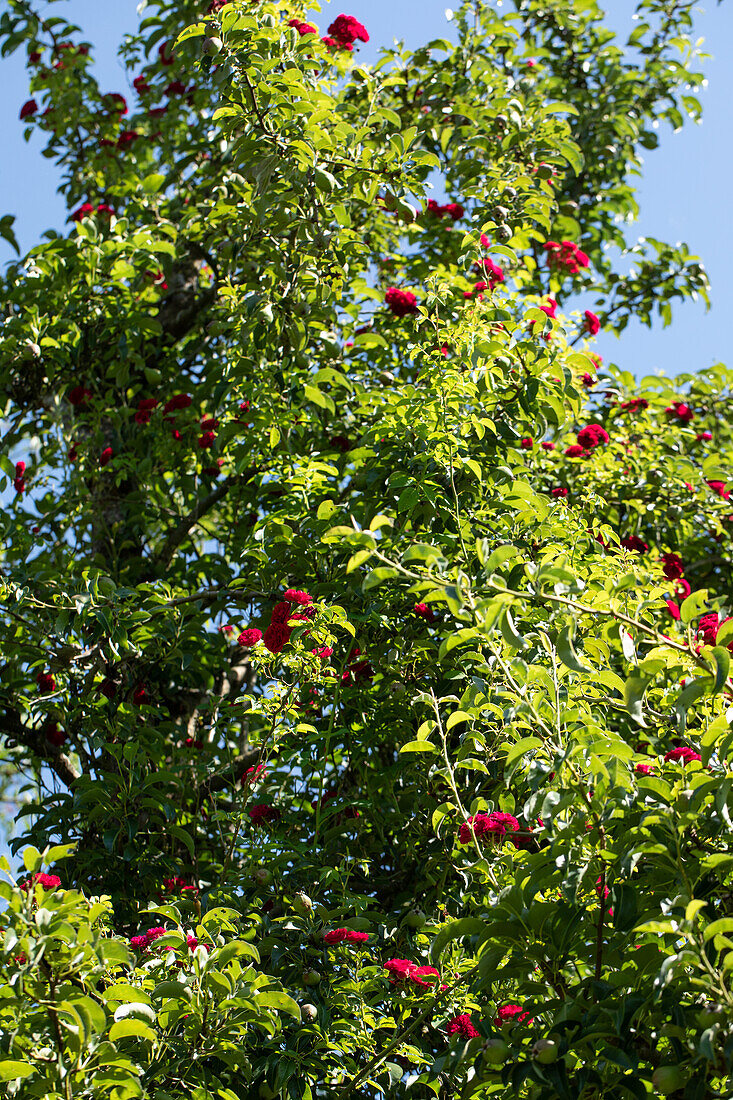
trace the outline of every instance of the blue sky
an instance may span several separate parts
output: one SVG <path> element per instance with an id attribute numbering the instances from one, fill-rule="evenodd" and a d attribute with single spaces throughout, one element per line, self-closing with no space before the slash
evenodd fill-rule
<path id="1" fill-rule="evenodd" d="M 632 232 L 671 241 L 685 241 L 703 260 L 712 281 L 713 308 L 707 315 L 701 302 L 677 306 L 673 325 L 665 331 L 659 324 L 651 331 L 632 323 L 620 339 L 601 336 L 597 349 L 606 358 L 640 376 L 661 369 L 670 374 L 701 368 L 727 358 L 727 318 L 733 306 L 733 220 L 729 215 L 729 177 L 733 167 L 733 126 L 730 105 L 733 95 L 733 76 L 726 60 L 733 52 L 733 4 L 708 0 L 698 17 L 697 28 L 712 56 L 705 64 L 709 84 L 703 93 L 704 121 L 700 126 L 688 125 L 676 135 L 668 129 L 661 134 L 661 149 L 648 154 L 640 194 L 642 217 Z M 39 156 L 40 142 L 34 138 L 29 145 L 24 144 L 17 110 L 27 97 L 27 81 L 20 56 L 0 61 L 4 93 L 0 117 L 0 140 L 5 151 L 0 190 L 0 214 L 14 213 L 21 247 L 31 247 L 45 227 L 62 227 L 66 211 L 56 191 L 57 180 L 53 165 Z M 313 17 L 324 29 L 334 16 L 345 10 L 367 24 L 372 40 L 363 50 L 362 59 L 369 62 L 377 46 L 402 37 L 410 47 L 448 31 L 443 0 L 337 0 L 322 5 L 322 15 Z M 83 27 L 85 37 L 96 44 L 94 53 L 102 84 L 110 90 L 126 91 L 127 79 L 114 51 L 121 34 L 136 25 L 138 0 L 68 0 L 54 9 Z M 609 21 L 621 33 L 631 28 L 635 0 L 608 0 Z M 10 250 L 0 241 L 0 261 L 10 258 Z"/>

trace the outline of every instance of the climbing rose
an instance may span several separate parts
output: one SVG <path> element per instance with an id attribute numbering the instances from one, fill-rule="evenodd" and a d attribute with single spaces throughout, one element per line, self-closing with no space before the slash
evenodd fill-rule
<path id="1" fill-rule="evenodd" d="M 186 880 L 179 876 L 174 876 L 163 880 L 163 889 L 164 893 L 189 894 L 197 895 L 199 891 L 197 886 L 187 883 Z"/>
<path id="2" fill-rule="evenodd" d="M 566 448 L 564 452 L 565 457 L 576 458 L 583 456 L 586 452 L 580 444 L 573 444 Z"/>
<path id="3" fill-rule="evenodd" d="M 67 739 L 67 735 L 65 731 L 59 727 L 58 722 L 50 722 L 44 731 L 46 738 L 52 746 L 59 747 L 65 743 Z"/>
<path id="4" fill-rule="evenodd" d="M 455 222 L 464 216 L 465 210 L 461 204 L 457 203 L 438 204 L 436 201 L 432 199 L 428 201 L 426 213 L 432 216 L 440 218 L 448 217 Z"/>
<path id="5" fill-rule="evenodd" d="M 272 621 L 266 630 L 263 637 L 264 645 L 271 653 L 275 654 L 280 653 L 288 642 L 292 633 L 291 628 L 284 623 Z"/>
<path id="6" fill-rule="evenodd" d="M 702 756 L 689 747 L 677 747 L 667 752 L 664 757 L 665 762 L 675 762 L 679 761 L 684 765 L 696 761 L 702 761 Z"/>
<path id="7" fill-rule="evenodd" d="M 404 291 L 397 288 L 389 288 L 385 295 L 385 302 L 394 315 L 398 317 L 414 314 L 418 312 L 417 300 L 415 295 L 408 291 Z"/>
<path id="8" fill-rule="evenodd" d="M 40 872 L 36 872 L 30 878 L 25 880 L 21 885 L 21 889 L 28 890 L 31 886 L 38 885 L 45 889 L 54 889 L 61 886 L 61 879 L 57 876 Z"/>
<path id="9" fill-rule="evenodd" d="M 495 1025 L 502 1025 L 506 1023 L 520 1022 L 529 1025 L 533 1024 L 533 1019 L 529 1015 L 520 1005 L 512 1004 L 507 1004 L 502 1006 L 498 1009 L 496 1017 L 494 1021 Z"/>
<path id="10" fill-rule="evenodd" d="M 553 297 L 548 297 L 547 304 L 541 305 L 538 308 L 547 315 L 551 320 L 556 318 L 557 302 Z"/>
<path id="11" fill-rule="evenodd" d="M 449 1035 L 458 1034 L 467 1039 L 478 1037 L 479 1033 L 471 1020 L 470 1015 L 465 1013 L 456 1016 L 449 1020 L 446 1025 L 446 1030 Z"/>
<path id="12" fill-rule="evenodd" d="M 668 610 L 674 621 L 680 621 L 681 617 L 681 612 L 677 603 L 670 599 L 665 599 Z"/>
<path id="13" fill-rule="evenodd" d="M 596 424 L 592 424 L 581 429 L 577 434 L 578 443 L 582 445 L 585 449 L 590 450 L 609 441 L 609 436 L 605 429 Z"/>
<path id="14" fill-rule="evenodd" d="M 108 447 L 104 448 L 99 457 L 99 466 L 102 467 L 106 466 L 113 457 L 113 450 L 111 446 L 106 446 Z"/>
<path id="15" fill-rule="evenodd" d="M 541 441 L 541 447 L 546 451 L 551 451 L 555 450 L 555 446 L 554 442 L 548 441 Z"/>
<path id="16" fill-rule="evenodd" d="M 475 268 L 483 273 L 489 288 L 492 292 L 497 283 L 501 283 L 505 281 L 503 269 L 489 258 L 484 258 L 474 264 Z M 485 284 L 482 288 L 477 282 L 475 290 L 486 289 Z"/>
<path id="17" fill-rule="evenodd" d="M 31 99 L 26 101 L 21 108 L 19 115 L 20 120 L 23 120 L 34 115 L 38 110 L 38 105 L 36 99 Z"/>
<path id="18" fill-rule="evenodd" d="M 264 763 L 257 765 L 253 765 L 247 769 L 242 777 L 242 785 L 257 781 L 261 776 L 263 777 L 266 770 Z"/>
<path id="19" fill-rule="evenodd" d="M 589 264 L 589 258 L 577 245 L 569 241 L 558 242 L 548 241 L 543 246 L 548 258 L 548 266 L 557 270 L 562 269 L 571 274 L 577 274 L 580 268 L 587 268 Z"/>
<path id="20" fill-rule="evenodd" d="M 698 629 L 698 635 L 706 645 L 714 646 L 719 628 L 720 624 L 717 613 L 708 613 L 700 618 Z"/>
<path id="21" fill-rule="evenodd" d="M 635 771 L 637 774 L 648 775 L 653 774 L 654 772 L 653 766 L 641 763 L 638 763 L 635 767 Z"/>
<path id="22" fill-rule="evenodd" d="M 593 312 L 586 310 L 584 313 L 584 326 L 585 330 L 589 335 L 594 336 L 599 332 L 601 327 L 599 319 Z"/>
<path id="23" fill-rule="evenodd" d="M 530 450 L 534 445 L 534 440 L 530 437 L 526 437 L 521 439 L 520 444 L 520 449 Z"/>
<path id="24" fill-rule="evenodd" d="M 627 550 L 641 554 L 648 552 L 649 548 L 648 544 L 635 535 L 631 535 L 620 539 L 620 546 Z"/>
<path id="25" fill-rule="evenodd" d="M 273 609 L 271 616 L 271 623 L 276 623 L 287 624 L 289 618 L 291 613 L 289 602 L 279 602 Z"/>
<path id="26" fill-rule="evenodd" d="M 417 603 L 413 609 L 415 614 L 423 618 L 428 622 L 432 623 L 435 619 L 435 615 L 431 607 L 424 603 Z"/>
<path id="27" fill-rule="evenodd" d="M 140 75 L 133 80 L 133 85 L 137 93 L 141 96 L 148 93 L 150 90 L 150 85 L 144 76 Z"/>
<path id="28" fill-rule="evenodd" d="M 364 943 L 369 941 L 369 934 L 344 928 L 340 928 L 325 933 L 324 938 L 324 943 L 328 945 L 332 945 L 340 943 Z"/>
<path id="29" fill-rule="evenodd" d="M 727 482 L 716 480 L 710 480 L 706 482 L 709 488 L 724 500 L 728 500 L 730 496 L 730 491 L 725 488 Z"/>
<path id="30" fill-rule="evenodd" d="M 278 808 L 267 804 L 257 804 L 248 811 L 250 819 L 253 825 L 260 826 L 266 823 L 277 821 L 280 817 L 280 812 Z"/>
<path id="31" fill-rule="evenodd" d="M 680 578 L 674 586 L 674 592 L 678 599 L 685 600 L 691 593 L 691 586 L 684 578 Z"/>
<path id="32" fill-rule="evenodd" d="M 263 637 L 262 631 L 256 628 L 247 628 L 239 635 L 237 640 L 239 645 L 244 648 L 250 648 L 258 643 Z"/>
<path id="33" fill-rule="evenodd" d="M 681 578 L 684 573 L 684 568 L 682 560 L 678 554 L 671 552 L 666 552 L 662 554 L 663 572 L 666 578 L 670 580 L 675 580 Z"/>
<path id="34" fill-rule="evenodd" d="M 412 972 L 415 968 L 415 964 L 408 960 L 404 959 L 393 959 L 385 962 L 384 969 L 388 971 L 392 982 L 397 982 L 407 980 Z"/>
<path id="35" fill-rule="evenodd" d="M 323 661 L 327 660 L 329 658 L 333 655 L 333 648 L 327 646 L 318 649 L 314 649 L 311 651 L 314 655 L 318 657 Z"/>
<path id="36" fill-rule="evenodd" d="M 586 372 L 582 376 L 581 381 L 584 387 L 588 389 L 593 387 L 597 381 L 590 373 Z"/>
<path id="37" fill-rule="evenodd" d="M 163 409 L 164 415 L 174 411 L 187 408 L 192 404 L 192 398 L 187 394 L 177 394 L 168 399 L 165 404 Z"/>
<path id="38" fill-rule="evenodd" d="M 519 829 L 519 821 L 512 815 L 500 812 L 494 812 L 487 814 L 479 813 L 469 818 L 467 822 L 462 824 L 459 831 L 459 844 L 471 844 L 472 835 L 479 839 L 486 836 L 492 839 L 502 839 L 508 831 L 515 831 Z"/>
<path id="39" fill-rule="evenodd" d="M 649 406 L 648 400 L 643 398 L 635 398 L 621 404 L 620 408 L 624 411 L 631 413 L 646 410 Z"/>
<path id="40" fill-rule="evenodd" d="M 138 401 L 138 408 L 134 417 L 135 422 L 139 424 L 145 425 L 149 423 L 152 415 L 152 411 L 158 404 L 157 399 L 151 398 L 145 398 Z"/>
<path id="41" fill-rule="evenodd" d="M 72 406 L 81 408 L 86 407 L 89 399 L 92 395 L 91 391 L 82 385 L 77 385 L 68 391 L 68 400 Z"/>
<path id="42" fill-rule="evenodd" d="M 216 438 L 216 432 L 209 430 L 207 430 L 200 435 L 198 439 L 198 447 L 203 450 L 208 449 L 212 446 Z"/>
<path id="43" fill-rule="evenodd" d="M 287 25 L 292 28 L 296 29 L 300 37 L 309 34 L 316 33 L 316 28 L 309 24 L 294 18 L 289 20 Z"/>
<path id="44" fill-rule="evenodd" d="M 132 699 L 133 704 L 138 706 L 142 705 L 148 701 L 148 700 L 145 684 L 138 684 L 133 692 Z"/>
<path id="45" fill-rule="evenodd" d="M 287 589 L 284 594 L 283 598 L 290 603 L 294 603 L 300 605 L 307 605 L 313 603 L 313 599 L 306 591 L 291 589 Z"/>
<path id="46" fill-rule="evenodd" d="M 340 48 L 349 50 L 353 49 L 354 42 L 358 39 L 365 43 L 369 42 L 369 35 L 364 26 L 354 17 L 341 14 L 328 26 L 328 34 Z"/>
<path id="47" fill-rule="evenodd" d="M 39 672 L 36 677 L 36 681 L 39 689 L 42 692 L 50 692 L 56 690 L 56 684 L 54 676 L 49 673 Z"/>
<path id="48" fill-rule="evenodd" d="M 694 418 L 694 411 L 686 404 L 679 401 L 675 401 L 665 409 L 665 413 L 672 418 L 677 419 L 680 423 L 687 424 Z"/>
<path id="49" fill-rule="evenodd" d="M 552 496 L 556 497 L 560 497 L 564 498 L 568 496 L 568 489 L 563 487 L 556 487 L 550 490 Z"/>
<path id="50" fill-rule="evenodd" d="M 696 434 L 696 441 L 700 442 L 701 441 L 710 442 L 713 437 L 712 432 L 708 431 L 704 431 Z"/>

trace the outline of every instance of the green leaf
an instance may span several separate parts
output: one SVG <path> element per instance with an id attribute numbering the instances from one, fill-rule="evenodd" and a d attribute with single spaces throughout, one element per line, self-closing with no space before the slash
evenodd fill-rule
<path id="1" fill-rule="evenodd" d="M 425 752 L 434 753 L 438 751 L 437 747 L 432 742 L 420 740 L 411 740 L 401 747 L 400 754 L 406 753 Z"/>
<path id="2" fill-rule="evenodd" d="M 469 936 L 481 935 L 487 928 L 486 922 L 477 918 L 465 917 L 459 919 L 444 927 L 439 931 L 432 943 L 430 954 L 433 962 L 437 961 L 445 948 L 451 941 Z"/>
<path id="3" fill-rule="evenodd" d="M 301 1011 L 300 1007 L 296 1001 L 284 992 L 267 990 L 263 991 L 258 990 L 255 995 L 258 1006 L 262 1006 L 283 1012 L 300 1022 L 301 1018 Z"/>
<path id="4" fill-rule="evenodd" d="M 28 1077 L 37 1072 L 37 1067 L 26 1061 L 4 1060 L 0 1062 L 0 1080 L 5 1081 L 9 1081 Z"/>
<path id="5" fill-rule="evenodd" d="M 164 174 L 160 173 L 152 173 L 144 178 L 141 185 L 143 192 L 148 195 L 156 194 L 164 184 L 165 178 Z"/>
<path id="6" fill-rule="evenodd" d="M 582 663 L 578 657 L 573 645 L 574 625 L 571 623 L 563 628 L 558 637 L 557 650 L 561 660 L 565 665 L 576 672 L 585 673 L 593 671 L 590 667 Z"/>
<path id="7" fill-rule="evenodd" d="M 680 607 L 680 611 L 681 621 L 686 624 L 699 617 L 704 611 L 708 604 L 708 589 L 702 589 L 694 592 L 684 600 Z"/>
<path id="8" fill-rule="evenodd" d="M 109 1038 L 111 1042 L 116 1042 L 121 1039 L 134 1037 L 143 1039 L 152 1043 L 156 1042 L 157 1038 L 156 1032 L 148 1025 L 141 1020 L 129 1019 L 124 1019 L 113 1023 L 109 1031 Z"/>
<path id="9" fill-rule="evenodd" d="M 625 682 L 623 691 L 625 704 L 628 712 L 635 722 L 644 728 L 647 724 L 643 714 L 643 698 L 650 681 L 647 677 L 639 676 L 631 676 Z"/>

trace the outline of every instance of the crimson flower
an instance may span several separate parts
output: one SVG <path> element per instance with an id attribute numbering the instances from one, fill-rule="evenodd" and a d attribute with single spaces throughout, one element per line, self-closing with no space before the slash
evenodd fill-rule
<path id="1" fill-rule="evenodd" d="M 289 641 L 292 631 L 290 627 L 285 623 L 272 621 L 265 632 L 263 638 L 264 645 L 271 653 L 275 654 L 280 653 L 285 646 Z"/>
<path id="2" fill-rule="evenodd" d="M 600 331 L 601 326 L 599 318 L 592 312 L 587 309 L 584 313 L 584 326 L 585 330 L 589 335 L 594 336 Z"/>
<path id="3" fill-rule="evenodd" d="M 649 548 L 648 544 L 635 535 L 631 535 L 620 539 L 620 546 L 627 550 L 641 554 L 648 552 Z"/>
<path id="4" fill-rule="evenodd" d="M 248 812 L 252 824 L 256 826 L 261 826 L 268 823 L 273 823 L 280 819 L 280 810 L 276 807 L 266 804 L 256 804 Z"/>
<path id="5" fill-rule="evenodd" d="M 328 34 L 340 49 L 352 50 L 355 41 L 359 40 L 365 43 L 369 42 L 369 35 L 364 26 L 353 16 L 341 14 L 328 26 Z"/>
<path id="6" fill-rule="evenodd" d="M 56 690 L 56 684 L 54 676 L 51 673 L 39 672 L 36 677 L 36 680 L 39 690 L 44 693 L 51 692 Z"/>
<path id="7" fill-rule="evenodd" d="M 500 1007 L 495 1018 L 494 1024 L 500 1026 L 504 1024 L 518 1022 L 526 1024 L 528 1026 L 532 1024 L 533 1020 L 525 1010 L 520 1005 L 514 1004 L 507 1004 Z"/>
<path id="8" fill-rule="evenodd" d="M 239 635 L 237 640 L 239 645 L 244 648 L 250 648 L 257 644 L 263 637 L 262 631 L 257 628 L 247 628 Z"/>
<path id="9" fill-rule="evenodd" d="M 680 762 L 685 765 L 694 761 L 702 761 L 702 756 L 689 747 L 684 746 L 671 749 L 665 754 L 664 758 L 665 762 Z"/>
<path id="10" fill-rule="evenodd" d="M 581 429 L 577 434 L 578 443 L 586 449 L 590 450 L 605 443 L 609 442 L 609 436 L 606 430 L 602 426 L 595 424 L 591 424 Z"/>
<path id="11" fill-rule="evenodd" d="M 534 440 L 530 437 L 526 437 L 521 439 L 520 444 L 521 449 L 529 450 L 533 448 L 534 444 Z"/>
<path id="12" fill-rule="evenodd" d="M 449 1035 L 458 1034 L 467 1039 L 476 1038 L 480 1034 L 474 1025 L 469 1014 L 464 1013 L 456 1016 L 449 1020 L 446 1025 L 446 1030 Z"/>
<path id="13" fill-rule="evenodd" d="M 680 401 L 675 401 L 665 409 L 665 413 L 671 418 L 676 420 L 683 424 L 688 424 L 694 417 L 694 412 L 688 405 Z"/>
<path id="14" fill-rule="evenodd" d="M 393 314 L 398 317 L 402 317 L 418 313 L 417 299 L 413 293 L 396 288 L 389 288 L 385 295 L 385 302 Z"/>
<path id="15" fill-rule="evenodd" d="M 544 244 L 543 248 L 547 255 L 549 267 L 556 270 L 562 270 L 570 274 L 577 274 L 581 268 L 587 268 L 589 264 L 589 257 L 574 243 L 566 240 L 560 243 L 553 241 L 548 241 Z"/>
<path id="16" fill-rule="evenodd" d="M 21 889 L 28 890 L 33 886 L 38 885 L 45 889 L 55 889 L 61 886 L 61 879 L 57 876 L 40 872 L 36 872 L 28 879 L 21 883 Z"/>
<path id="17" fill-rule="evenodd" d="M 507 832 L 513 832 L 519 830 L 519 821 L 512 815 L 500 812 L 493 812 L 489 814 L 479 813 L 469 818 L 467 822 L 462 824 L 459 831 L 459 844 L 470 844 L 473 835 L 478 839 L 486 837 L 492 840 L 500 840 L 506 836 Z"/>
<path id="18" fill-rule="evenodd" d="M 426 620 L 427 622 L 431 623 L 435 621 L 435 615 L 431 607 L 424 603 L 417 603 L 413 609 L 414 613 Z"/>
<path id="19" fill-rule="evenodd" d="M 622 403 L 620 406 L 621 410 L 632 413 L 646 410 L 649 406 L 648 400 L 643 398 L 634 398 Z"/>
<path id="20" fill-rule="evenodd" d="M 369 942 L 369 934 L 344 928 L 340 928 L 328 932 L 324 934 L 324 943 L 328 945 L 334 945 L 340 943 L 350 943 L 355 944 Z"/>
<path id="21" fill-rule="evenodd" d="M 34 115 L 38 110 L 38 102 L 34 99 L 30 99 L 23 104 L 20 110 L 19 115 L 20 120 L 23 120 Z"/>

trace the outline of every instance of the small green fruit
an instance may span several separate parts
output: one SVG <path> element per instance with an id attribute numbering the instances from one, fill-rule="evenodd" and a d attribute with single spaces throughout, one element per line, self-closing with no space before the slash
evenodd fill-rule
<path id="1" fill-rule="evenodd" d="M 493 1065 L 501 1065 L 506 1061 L 510 1053 L 510 1049 L 507 1043 L 503 1039 L 489 1039 L 483 1046 L 483 1056 L 484 1060 Z"/>
<path id="2" fill-rule="evenodd" d="M 554 174 L 552 167 L 546 164 L 540 164 L 537 169 L 537 177 L 543 180 L 548 180 L 552 178 Z"/>
<path id="3" fill-rule="evenodd" d="M 307 1003 L 301 1006 L 301 1020 L 304 1022 L 314 1022 L 318 1016 L 318 1011 L 315 1005 Z"/>
<path id="4" fill-rule="evenodd" d="M 320 972 L 314 969 L 309 969 L 304 971 L 303 970 L 302 978 L 303 984 L 307 987 L 313 987 L 319 985 L 322 979 L 322 976 Z"/>
<path id="5" fill-rule="evenodd" d="M 492 212 L 492 219 L 498 223 L 501 222 L 505 222 L 509 214 L 508 208 L 501 206 L 496 206 Z"/>
<path id="6" fill-rule="evenodd" d="M 654 1073 L 652 1077 L 652 1083 L 656 1092 L 662 1095 L 666 1095 L 673 1092 L 682 1087 L 685 1080 L 679 1066 L 660 1066 Z"/>
<path id="7" fill-rule="evenodd" d="M 409 911 L 405 918 L 405 924 L 412 929 L 418 930 L 424 927 L 427 919 L 425 914 L 420 908 L 414 908 Z"/>
<path id="8" fill-rule="evenodd" d="M 255 883 L 258 887 L 264 887 L 271 884 L 273 877 L 271 872 L 266 867 L 259 866 L 254 869 L 252 876 Z"/>
<path id="9" fill-rule="evenodd" d="M 206 37 L 201 44 L 201 52 L 207 56 L 213 56 L 217 54 L 221 51 L 223 44 L 219 38 L 213 37 Z"/>
<path id="10" fill-rule="evenodd" d="M 157 1015 L 155 1010 L 152 1006 L 142 1003 L 127 1003 L 119 1006 L 113 1015 L 116 1022 L 126 1019 L 138 1020 L 148 1024 L 156 1023 Z"/>
<path id="11" fill-rule="evenodd" d="M 379 380 L 384 386 L 391 385 L 395 382 L 395 376 L 392 372 L 388 371 L 382 371 L 379 375 Z"/>
<path id="12" fill-rule="evenodd" d="M 295 894 L 292 905 L 295 911 L 302 917 L 306 917 L 310 916 L 313 910 L 313 903 L 310 897 L 302 891 Z"/>
<path id="13" fill-rule="evenodd" d="M 550 1064 L 556 1061 L 558 1056 L 558 1050 L 557 1043 L 551 1039 L 539 1039 L 533 1046 L 531 1052 L 532 1058 L 541 1064 Z"/>
<path id="14" fill-rule="evenodd" d="M 503 192 L 503 196 L 505 200 L 511 202 L 515 200 L 517 196 L 517 192 L 515 188 L 511 187 L 506 187 Z"/>
<path id="15" fill-rule="evenodd" d="M 507 224 L 503 224 L 498 227 L 496 234 L 497 238 L 500 242 L 506 242 L 510 240 L 512 236 L 512 230 Z"/>

